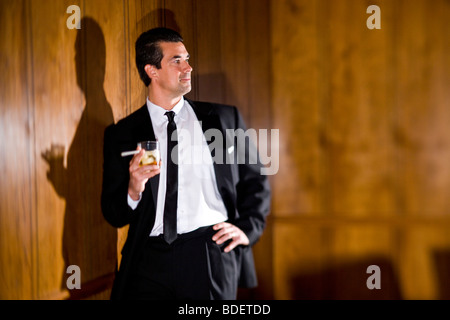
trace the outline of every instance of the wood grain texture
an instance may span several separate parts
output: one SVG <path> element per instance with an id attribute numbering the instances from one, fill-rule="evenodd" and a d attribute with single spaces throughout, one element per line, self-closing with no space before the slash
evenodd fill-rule
<path id="1" fill-rule="evenodd" d="M 249 125 L 264 128 L 270 123 L 266 115 L 270 112 L 268 68 L 270 62 L 268 50 L 257 55 L 261 36 L 268 49 L 268 2 L 216 1 L 83 1 L 38 1 L 1 2 L 3 30 L 8 34 L 0 40 L 3 55 L 2 69 L 7 85 L 2 87 L 2 162 L 5 179 L 1 186 L 2 203 L 1 207 L 2 243 L 2 298 L 59 299 L 106 298 L 108 293 L 107 282 L 112 280 L 110 275 L 120 261 L 120 251 L 126 238 L 127 227 L 115 231 L 102 218 L 99 203 L 101 186 L 103 129 L 108 125 L 119 120 L 142 106 L 148 94 L 136 71 L 134 43 L 143 31 L 159 26 L 167 26 L 180 31 L 193 58 L 193 66 L 199 70 L 194 77 L 195 86 L 190 98 L 238 105 Z M 67 267 L 73 264 L 81 268 L 82 291 L 72 291 L 66 288 Z M 78 5 L 81 10 L 81 29 L 68 29 L 65 22 L 71 14 L 66 12 L 68 5 Z M 25 166 L 16 160 L 18 154 L 25 154 Z M 258 101 L 258 118 L 250 111 Z M 23 142 L 18 147 L 15 140 Z M 261 258 L 267 260 L 267 254 Z"/>
<path id="2" fill-rule="evenodd" d="M 2 85 L 0 91 L 1 182 L 0 187 L 0 299 L 104 299 L 108 297 L 113 271 L 120 258 L 120 250 L 126 238 L 127 228 L 116 230 L 106 224 L 99 210 L 102 136 L 105 126 L 122 118 L 142 106 L 147 94 L 136 70 L 134 59 L 134 42 L 141 32 L 157 26 L 168 26 L 182 32 L 194 69 L 192 90 L 188 98 L 236 105 L 250 128 L 280 129 L 279 153 L 280 170 L 271 180 L 274 198 L 268 228 L 254 248 L 260 286 L 242 297 L 288 299 L 358 298 L 371 299 L 425 299 L 448 298 L 450 247 L 447 191 L 450 186 L 450 92 L 447 87 L 450 82 L 450 4 L 447 0 L 425 1 L 296 0 L 232 1 L 213 0 L 89 1 L 0 0 L 0 45 Z M 382 266 L 383 291 L 364 292 L 365 270 L 370 263 Z M 71 293 L 66 286 L 68 264 L 80 265 L 86 291 Z M 68 30 L 66 8 L 73 3 L 81 6 L 83 19 L 81 30 Z M 374 4 L 381 8 L 381 30 L 370 30 L 366 27 L 367 7 Z"/>
<path id="3" fill-rule="evenodd" d="M 359 297 L 365 299 L 433 299 L 445 297 L 448 278 L 441 272 L 448 263 L 449 240 L 442 233 L 449 225 L 447 188 L 449 183 L 448 128 L 450 100 L 448 90 L 450 40 L 448 22 L 450 5 L 448 1 L 328 1 L 324 0 L 310 1 L 271 1 L 271 22 L 273 85 L 272 105 L 275 126 L 280 128 L 280 172 L 274 178 L 273 234 L 274 244 L 273 250 L 275 297 L 288 298 L 338 298 Z M 364 287 L 350 286 L 342 282 L 343 277 L 360 285 L 367 279 L 352 272 L 361 272 L 370 262 L 366 257 L 375 254 L 390 279 L 386 290 L 372 296 L 363 291 Z M 369 30 L 366 26 L 368 5 L 378 5 L 381 10 L 381 30 Z M 296 284 L 289 281 L 293 275 L 302 280 Z M 329 271 L 311 273 L 316 268 Z M 290 248 L 283 243 L 292 243 L 296 249 Z"/>
<path id="4" fill-rule="evenodd" d="M 28 18 L 29 12 L 26 1 L 17 1 L 13 3 L 0 1 L 0 27 L 3 34 L 0 40 L 0 53 L 1 59 L 0 68 L 2 83 L 0 90 L 0 171 L 2 175 L 0 186 L 0 289 L 0 299 L 31 299 L 35 297 L 36 287 L 36 267 L 34 263 L 37 255 L 34 244 L 36 240 L 35 227 L 35 199 L 34 194 L 36 181 L 33 175 L 35 158 L 33 153 L 34 131 L 33 133 L 32 82 L 29 72 L 29 64 L 30 52 L 27 42 L 31 38 L 27 37 L 30 27 Z"/>
<path id="5" fill-rule="evenodd" d="M 414 5 L 401 0 L 396 8 L 398 13 L 396 51 L 396 64 L 395 68 L 397 76 L 396 96 L 397 100 L 397 118 L 396 137 L 399 151 L 400 177 L 402 192 L 400 200 L 405 214 L 411 215 L 440 216 L 447 216 L 449 201 L 445 191 L 449 188 L 450 178 L 449 164 L 450 148 L 448 131 L 450 118 L 450 94 L 448 88 L 450 61 L 449 57 L 450 47 L 450 40 L 448 36 L 450 27 L 446 21 L 450 15 L 450 4 L 446 1 L 437 1 L 432 5 L 425 1 L 414 1 Z"/>

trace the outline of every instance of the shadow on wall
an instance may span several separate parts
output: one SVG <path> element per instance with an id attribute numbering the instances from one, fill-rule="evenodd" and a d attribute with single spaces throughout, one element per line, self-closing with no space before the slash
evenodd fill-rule
<path id="1" fill-rule="evenodd" d="M 143 32 L 155 27 L 166 27 L 174 30 L 181 33 L 181 29 L 176 20 L 175 15 L 173 11 L 166 9 L 161 8 L 154 10 L 147 14 L 138 21 L 137 26 L 137 30 Z"/>
<path id="2" fill-rule="evenodd" d="M 61 283 L 62 289 L 66 289 L 66 279 L 71 275 L 66 273 L 66 268 L 70 265 L 76 265 L 80 267 L 81 275 L 81 290 L 73 289 L 69 291 L 71 299 L 85 298 L 104 290 L 108 287 L 111 278 L 104 275 L 111 275 L 115 270 L 117 259 L 116 243 L 117 239 L 116 229 L 109 225 L 103 217 L 100 205 L 100 200 L 102 183 L 103 149 L 103 137 L 105 128 L 114 121 L 111 107 L 107 100 L 103 87 L 106 61 L 106 51 L 104 35 L 98 23 L 90 18 L 86 17 L 81 20 L 82 29 L 78 30 L 75 46 L 75 57 L 77 84 L 85 95 L 86 104 L 68 153 L 67 167 L 64 167 L 64 147 L 55 146 L 41 155 L 50 166 L 47 176 L 59 196 L 64 198 L 66 202 L 63 237 L 63 255 L 65 266 Z"/>
<path id="3" fill-rule="evenodd" d="M 297 275 L 292 278 L 292 299 L 299 300 L 397 300 L 401 300 L 402 296 L 400 290 L 399 282 L 392 264 L 388 259 L 382 258 L 373 258 L 371 259 L 363 260 L 341 264 L 325 269 L 325 270 Z M 380 289 L 368 289 L 367 282 L 374 272 L 367 273 L 367 268 L 372 265 L 377 265 L 380 269 Z M 373 277 L 368 281 L 373 284 Z"/>
<path id="4" fill-rule="evenodd" d="M 450 252 L 447 248 L 447 250 L 434 250 L 432 255 L 436 270 L 436 274 L 438 293 L 438 299 L 443 300 L 450 300 L 450 257 Z"/>

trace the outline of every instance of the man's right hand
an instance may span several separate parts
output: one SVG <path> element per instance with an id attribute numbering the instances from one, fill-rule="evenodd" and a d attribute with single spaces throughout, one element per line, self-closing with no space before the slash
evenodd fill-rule
<path id="1" fill-rule="evenodd" d="M 129 171 L 130 177 L 128 189 L 128 193 L 133 200 L 139 200 L 140 195 L 145 189 L 145 185 L 149 179 L 160 173 L 161 161 L 159 165 L 149 165 L 139 166 L 140 161 L 143 156 L 145 151 L 139 147 L 136 149 L 141 151 L 134 155 L 131 161 L 130 160 Z"/>

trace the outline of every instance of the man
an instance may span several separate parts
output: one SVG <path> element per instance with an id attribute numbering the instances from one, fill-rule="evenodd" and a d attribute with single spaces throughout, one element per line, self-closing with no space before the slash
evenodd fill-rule
<path id="1" fill-rule="evenodd" d="M 122 261 L 114 282 L 111 299 L 236 299 L 238 285 L 251 288 L 257 284 L 251 247 L 256 243 L 262 234 L 270 207 L 270 191 L 267 177 L 261 174 L 261 165 L 254 146 L 248 143 L 238 145 L 236 137 L 229 134 L 234 130 L 246 128 L 236 107 L 191 101 L 182 97 L 191 90 L 191 69 L 188 53 L 179 34 L 167 28 L 155 28 L 143 33 L 136 42 L 136 63 L 141 79 L 148 88 L 147 103 L 140 109 L 106 129 L 104 141 L 104 163 L 102 201 L 102 208 L 105 219 L 115 227 L 129 226 L 128 237 L 122 251 Z M 137 142 L 146 140 L 159 140 L 161 148 L 161 165 L 139 166 L 144 150 L 131 157 L 121 157 L 121 152 L 136 149 Z"/>

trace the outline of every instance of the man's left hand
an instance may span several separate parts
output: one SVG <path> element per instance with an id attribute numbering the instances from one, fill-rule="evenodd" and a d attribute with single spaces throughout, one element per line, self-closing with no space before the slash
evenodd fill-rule
<path id="1" fill-rule="evenodd" d="M 219 230 L 212 238 L 217 244 L 221 244 L 225 242 L 230 239 L 233 240 L 229 244 L 224 250 L 224 252 L 229 252 L 239 245 L 249 245 L 249 239 L 241 229 L 232 224 L 226 222 L 222 222 L 213 226 L 213 230 Z"/>

